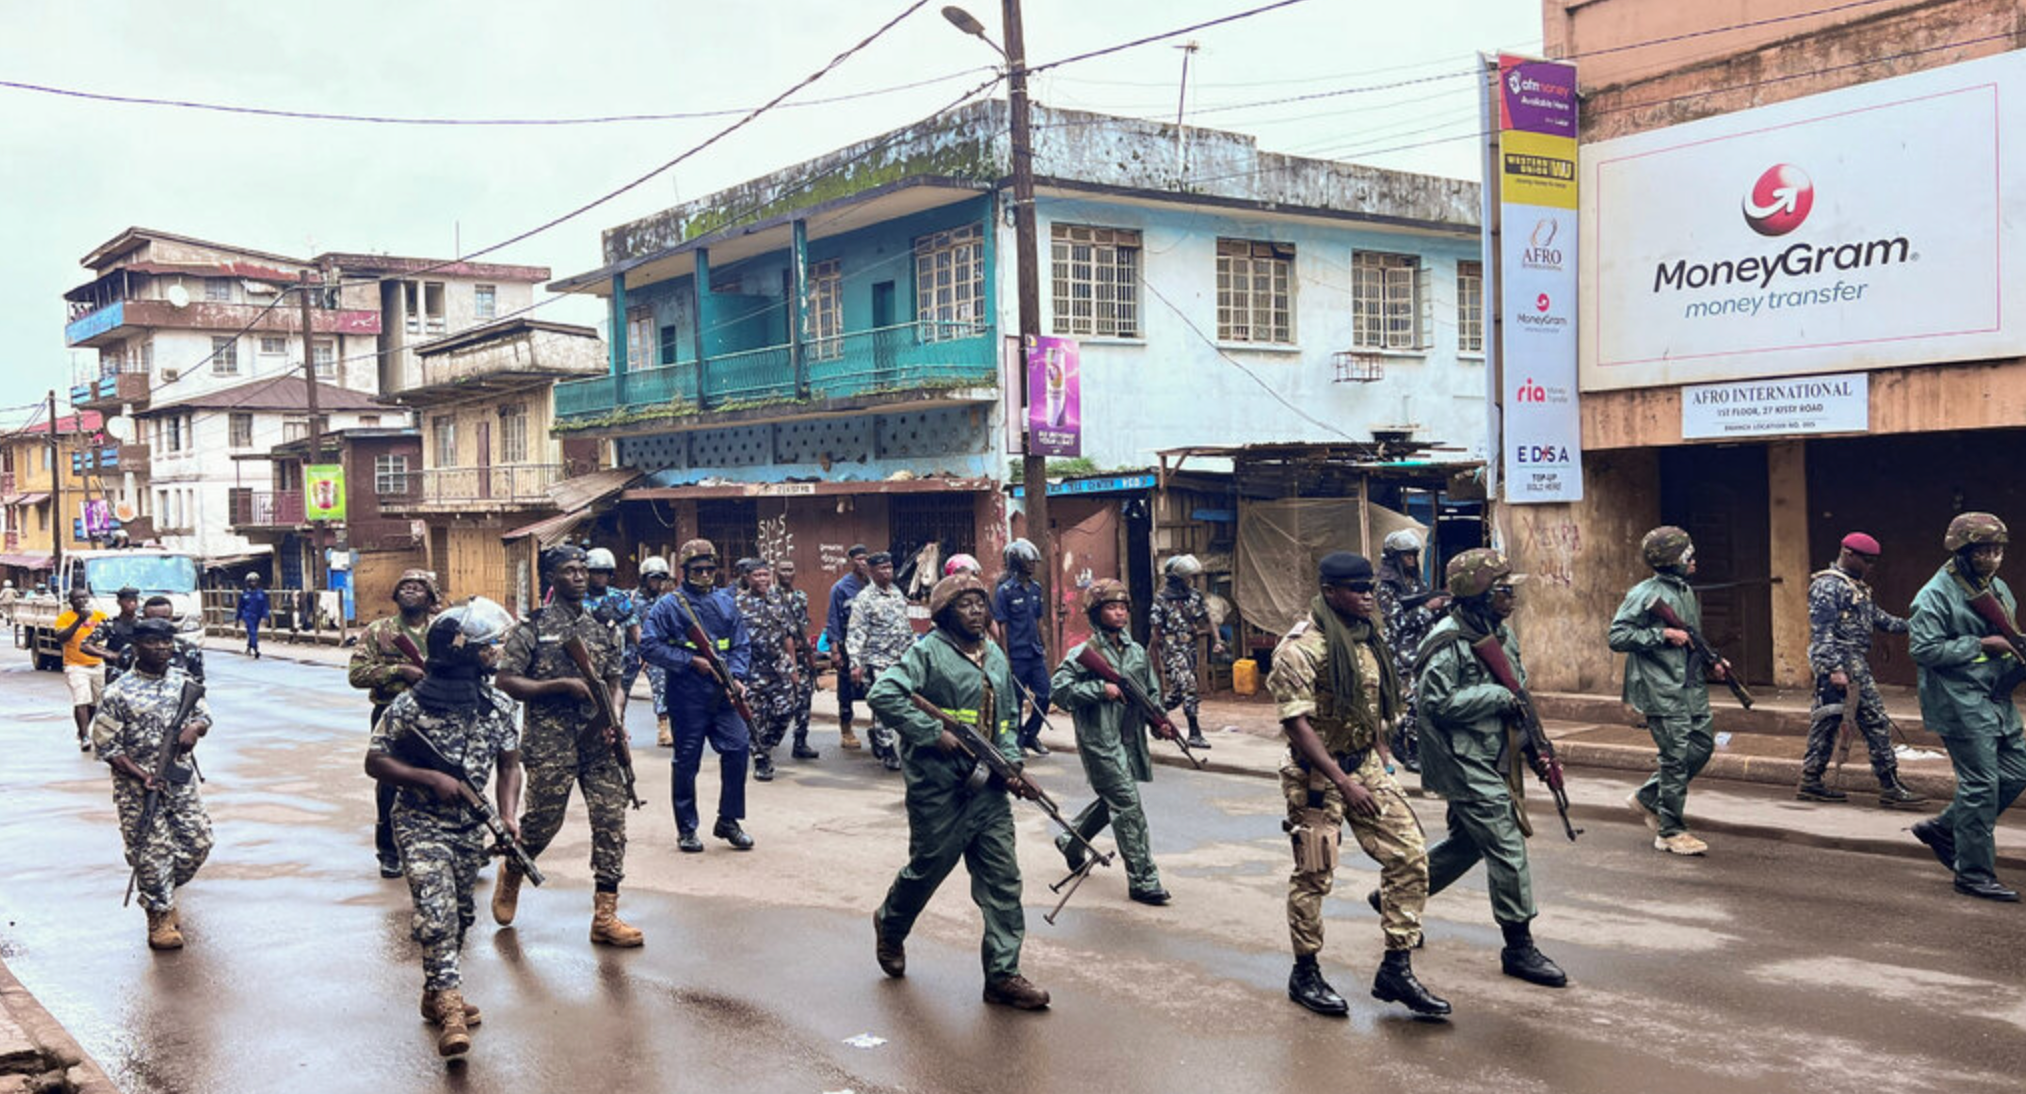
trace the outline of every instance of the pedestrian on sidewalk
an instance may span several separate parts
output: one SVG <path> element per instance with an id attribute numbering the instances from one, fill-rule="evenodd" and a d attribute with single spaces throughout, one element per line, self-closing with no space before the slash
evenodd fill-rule
<path id="1" fill-rule="evenodd" d="M 660 666 L 646 663 L 641 656 L 637 640 L 628 651 L 622 673 L 622 691 L 629 696 L 634 683 L 643 670 L 649 680 L 653 706 L 656 717 L 658 747 L 672 748 L 674 743 L 669 720 L 666 696 L 666 673 Z M 633 615 L 641 631 L 652 608 L 666 592 L 670 584 L 670 568 L 666 560 L 659 556 L 649 556 L 640 565 L 640 585 L 632 594 Z"/>
<path id="2" fill-rule="evenodd" d="M 1982 899 L 2015 902 L 2020 895 L 1996 879 L 1994 825 L 2026 787 L 2026 741 L 2022 741 L 2022 722 L 2011 693 L 2022 666 L 2006 637 L 1972 606 L 1973 597 L 1992 596 L 2005 620 L 2016 620 L 2017 603 L 2007 583 L 1997 576 L 2009 537 L 2005 524 L 1991 513 L 1969 512 L 1957 515 L 1947 527 L 1944 546 L 1952 556 L 1915 596 L 1910 624 L 1910 650 L 1918 669 L 1918 689 L 1924 723 L 1944 741 L 1956 773 L 1954 801 L 1939 816 L 1913 824 L 1912 831 L 1954 875 L 1955 891 Z"/>
<path id="3" fill-rule="evenodd" d="M 426 669 L 403 651 L 398 640 L 405 638 L 408 646 L 420 654 L 425 648 L 431 615 L 440 604 L 440 594 L 431 571 L 410 568 L 402 573 L 391 595 L 398 612 L 370 623 L 354 647 L 349 661 L 347 679 L 351 688 L 368 690 L 370 703 L 369 730 L 377 727 L 392 703 L 422 680 Z M 375 783 L 376 815 L 374 837 L 380 875 L 384 880 L 402 877 L 402 861 L 391 818 L 398 783 L 382 779 Z"/>
<path id="4" fill-rule="evenodd" d="M 1705 666 L 1691 648 L 1688 631 L 1665 626 L 1651 609 L 1656 601 L 1664 602 L 1687 627 L 1701 628 L 1699 598 L 1686 580 L 1697 571 L 1690 534 L 1676 526 L 1662 526 L 1647 532 L 1641 543 L 1642 557 L 1655 573 L 1629 590 L 1608 628 L 1608 645 L 1612 651 L 1626 654 L 1622 700 L 1641 712 L 1658 750 L 1658 770 L 1626 802 L 1654 835 L 1654 848 L 1677 855 L 1706 855 L 1708 844 L 1688 832 L 1683 814 L 1689 782 L 1704 768 L 1715 748 L 1705 671 L 1724 674 L 1724 665 Z"/>
<path id="5" fill-rule="evenodd" d="M 642 656 L 667 670 L 668 701 L 674 733 L 672 800 L 680 851 L 700 854 L 705 848 L 697 833 L 700 822 L 696 785 L 706 741 L 719 756 L 720 786 L 713 836 L 727 841 L 736 850 L 749 851 L 755 843 L 739 822 L 746 816 L 746 779 L 753 732 L 732 704 L 719 678 L 688 635 L 692 623 L 699 627 L 717 659 L 731 676 L 734 689 L 744 690 L 752 655 L 751 638 L 731 592 L 716 587 L 718 564 L 715 548 L 708 540 L 694 539 L 679 547 L 676 564 L 683 582 L 658 602 L 643 628 Z"/>
<path id="6" fill-rule="evenodd" d="M 1411 967 L 1411 953 L 1422 941 L 1421 918 L 1428 891 L 1428 860 L 1421 826 L 1381 758 L 1378 742 L 1387 722 L 1399 716 L 1402 702 L 1393 660 L 1378 622 L 1374 570 L 1368 558 L 1347 551 L 1324 556 L 1318 565 L 1319 595 L 1274 650 L 1267 686 L 1291 749 L 1279 772 L 1295 862 L 1288 886 L 1287 915 L 1294 956 L 1288 987 L 1290 998 L 1317 1014 L 1346 1016 L 1349 1004 L 1325 981 L 1317 961 L 1324 939 L 1322 904 L 1333 885 L 1342 826 L 1348 821 L 1361 847 L 1381 868 L 1380 908 L 1385 954 L 1371 994 L 1425 1016 L 1447 1016 L 1452 1006 L 1420 984 Z"/>
<path id="7" fill-rule="evenodd" d="M 244 581 L 245 587 L 238 595 L 235 610 L 235 618 L 245 629 L 247 641 L 246 652 L 256 659 L 260 658 L 260 628 L 271 619 L 271 610 L 269 596 L 261 587 L 261 577 L 256 573 L 248 573 Z"/>
<path id="8" fill-rule="evenodd" d="M 1038 737 L 1051 697 L 1051 684 L 1041 627 L 1046 615 L 1042 587 L 1031 575 L 1040 558 L 1038 550 L 1026 538 L 1017 538 L 1007 545 L 1002 554 L 1004 566 L 992 597 L 992 616 L 1017 684 L 1028 694 L 1030 711 L 1019 727 L 1018 742 L 1023 752 L 1041 756 L 1050 752 Z M 952 557 L 951 566 L 962 556 Z"/>
<path id="9" fill-rule="evenodd" d="M 471 1048 L 470 1028 L 480 1023 L 480 1010 L 464 999 L 459 955 L 466 933 L 475 921 L 474 892 L 477 874 L 488 858 L 487 830 L 480 812 L 463 798 L 464 787 L 483 795 L 489 776 L 497 771 L 496 802 L 501 823 L 510 835 L 519 836 L 517 816 L 522 777 L 513 702 L 491 687 L 487 678 L 499 658 L 501 641 L 515 626 L 511 615 L 491 600 L 476 598 L 439 615 L 427 625 L 421 649 L 425 650 L 427 673 L 377 714 L 365 762 L 366 773 L 393 792 L 392 825 L 407 873 L 413 910 L 412 936 L 421 949 L 424 983 L 420 1010 L 425 1021 L 439 1028 L 437 1046 L 440 1056 L 459 1056 Z"/>
<path id="10" fill-rule="evenodd" d="M 1019 710 L 1008 658 L 986 637 L 992 615 L 985 585 L 974 576 L 943 577 L 931 590 L 929 607 L 936 630 L 906 650 L 897 665 L 874 681 L 866 700 L 876 719 L 898 733 L 905 778 L 910 855 L 874 916 L 876 961 L 888 977 L 903 977 L 906 967 L 904 943 L 922 910 L 960 860 L 971 875 L 971 894 L 983 917 L 984 1002 L 1028 1011 L 1047 1007 L 1050 995 L 1023 976 L 1019 963 L 1024 934 L 1021 882 L 1009 793 L 1034 798 L 1035 790 L 1017 773 L 1009 786 L 990 782 L 974 792 L 965 788 L 974 763 L 963 756 L 957 737 L 912 702 L 917 695 L 949 716 L 969 723 L 1017 769 L 1023 763 L 1015 721 Z"/>
<path id="11" fill-rule="evenodd" d="M 1852 696 L 1857 697 L 1855 720 L 1866 741 L 1872 769 L 1880 787 L 1879 804 L 1887 809 L 1925 806 L 1927 800 L 1899 782 L 1887 713 L 1867 662 L 1875 633 L 1907 634 L 1909 623 L 1877 606 L 1867 578 L 1882 552 L 1876 538 L 1857 531 L 1842 538 L 1837 562 L 1812 576 L 1809 590 L 1810 640 L 1807 654 L 1815 679 L 1815 695 L 1797 799 L 1839 803 L 1848 797 L 1841 789 L 1822 783 Z"/>
<path id="12" fill-rule="evenodd" d="M 866 561 L 871 553 L 864 544 L 854 544 L 847 551 L 847 572 L 831 586 L 824 634 L 830 654 L 836 682 L 840 747 L 849 750 L 858 750 L 863 746 L 853 731 L 854 715 L 853 700 L 863 694 L 854 687 L 852 669 L 847 643 L 852 603 L 869 582 Z"/>
<path id="13" fill-rule="evenodd" d="M 497 688 L 523 704 L 522 760 L 526 773 L 526 805 L 519 822 L 527 855 L 538 859 L 561 828 L 573 786 L 581 785 L 591 829 L 591 864 L 594 880 L 594 912 L 589 941 L 626 948 L 642 945 L 644 934 L 617 917 L 619 886 L 623 879 L 629 794 L 614 746 L 624 744 L 622 727 L 607 725 L 601 733 L 586 735 L 583 731 L 599 712 L 589 687 L 598 685 L 615 691 L 620 677 L 620 652 L 609 627 L 591 618 L 582 605 L 590 583 L 585 551 L 575 546 L 561 545 L 544 550 L 540 558 L 541 578 L 554 589 L 552 600 L 510 631 L 497 667 Z M 500 866 L 491 902 L 492 915 L 500 926 L 513 924 L 523 875 L 510 861 Z M 563 648 L 574 637 L 586 645 L 598 683 L 587 684 Z"/>
<path id="14" fill-rule="evenodd" d="M 95 630 L 108 619 L 104 614 L 91 607 L 89 592 L 81 587 L 72 589 L 68 596 L 69 608 L 56 617 L 54 639 L 61 647 L 64 678 L 70 697 L 80 751 L 90 750 L 90 728 L 107 683 L 103 658 L 86 649 Z"/>
<path id="15" fill-rule="evenodd" d="M 792 757 L 799 760 L 819 759 L 820 753 L 808 744 L 809 724 L 816 682 L 815 652 L 809 635 L 812 625 L 808 594 L 795 586 L 796 566 L 792 559 L 784 558 L 775 561 L 775 571 L 779 594 L 789 618 L 796 668 L 790 723 L 793 733 Z"/>
<path id="16" fill-rule="evenodd" d="M 751 642 L 749 703 L 759 722 L 752 727 L 753 778 L 757 781 L 772 781 L 775 771 L 771 753 L 784 738 L 793 715 L 796 667 L 789 637 L 794 626 L 787 606 L 775 590 L 773 566 L 764 559 L 750 558 L 739 562 L 741 574 L 735 601 Z"/>
<path id="17" fill-rule="evenodd" d="M 1068 652 L 1050 683 L 1056 704 L 1072 713 L 1079 757 L 1096 798 L 1071 821 L 1083 844 L 1062 833 L 1054 842 L 1073 872 L 1084 867 L 1086 845 L 1110 825 L 1126 864 L 1129 899 L 1149 905 L 1165 905 L 1171 901 L 1152 858 L 1147 819 L 1136 784 L 1153 779 L 1146 719 L 1121 690 L 1077 661 L 1084 648 L 1095 649 L 1122 678 L 1138 682 L 1148 695 L 1156 694 L 1160 684 L 1145 650 L 1129 634 L 1131 603 L 1126 585 L 1114 579 L 1100 579 L 1084 590 L 1085 610 L 1093 629 L 1091 638 Z"/>
<path id="18" fill-rule="evenodd" d="M 1493 914 L 1505 941 L 1500 955 L 1503 974 L 1543 986 L 1564 987 L 1567 975 L 1535 947 L 1530 926 L 1538 913 L 1533 897 L 1525 839 L 1532 834 L 1524 804 L 1521 740 L 1513 721 L 1519 697 L 1497 682 L 1473 647 L 1489 637 L 1499 645 L 1523 688 L 1526 677 L 1517 636 L 1506 624 L 1518 604 L 1510 562 L 1498 551 L 1478 547 L 1458 554 L 1446 567 L 1446 582 L 1453 604 L 1420 645 L 1414 660 L 1422 721 L 1423 786 L 1440 794 L 1447 803 L 1447 836 L 1428 850 L 1429 895 L 1440 893 L 1483 860 Z M 1533 756 L 1537 771 L 1546 770 L 1545 757 Z M 1375 891 L 1367 899 L 1377 907 L 1379 894 Z"/>
<path id="19" fill-rule="evenodd" d="M 184 945 L 175 904 L 175 890 L 191 881 L 208 856 L 213 843 L 211 824 L 200 796 L 193 760 L 172 760 L 162 779 L 156 778 L 164 747 L 190 753 L 211 726 L 210 709 L 200 696 L 182 725 L 175 725 L 186 677 L 174 664 L 175 628 L 166 620 L 146 619 L 135 626 L 135 669 L 108 687 L 90 728 L 98 757 L 111 767 L 114 798 L 128 865 L 135 871 L 135 888 L 147 919 L 147 944 L 154 950 L 176 950 Z M 144 828 L 142 822 L 150 792 L 158 795 L 156 807 Z"/>
<path id="20" fill-rule="evenodd" d="M 1418 744 L 1418 702 L 1413 663 L 1422 641 L 1447 609 L 1448 596 L 1431 590 L 1422 575 L 1421 562 L 1422 540 L 1413 530 L 1401 529 L 1385 537 L 1378 573 L 1377 595 L 1388 644 L 1395 654 L 1395 666 L 1404 695 L 1404 715 L 1396 721 L 1388 744 L 1393 756 L 1409 772 L 1421 772 Z"/>
<path id="21" fill-rule="evenodd" d="M 907 598 L 894 581 L 894 564 L 889 552 L 875 552 L 866 559 L 870 584 L 852 600 L 846 640 L 854 689 L 864 694 L 883 672 L 899 661 L 916 639 L 907 612 Z M 893 730 L 876 719 L 868 731 L 873 753 L 887 770 L 897 772 L 903 769 Z"/>
<path id="22" fill-rule="evenodd" d="M 1197 671 L 1200 641 L 1209 637 L 1212 656 L 1222 656 L 1226 651 L 1211 622 L 1205 598 L 1190 582 L 1204 569 L 1193 555 L 1172 556 L 1164 565 L 1164 586 L 1154 599 L 1149 611 L 1150 649 L 1160 660 L 1164 682 L 1163 701 L 1166 710 L 1182 707 L 1189 729 L 1188 745 L 1193 749 L 1208 749 L 1212 746 L 1203 735 L 1199 719 L 1200 698 Z"/>

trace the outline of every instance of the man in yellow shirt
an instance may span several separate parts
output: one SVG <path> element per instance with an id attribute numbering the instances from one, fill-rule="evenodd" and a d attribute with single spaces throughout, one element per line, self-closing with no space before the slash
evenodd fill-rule
<path id="1" fill-rule="evenodd" d="M 65 680 L 71 695 L 80 751 L 88 751 L 91 746 L 88 730 L 105 687 L 105 671 L 102 659 L 85 652 L 83 648 L 97 627 L 108 618 L 90 607 L 90 594 L 82 588 L 73 588 L 69 595 L 70 610 L 61 613 L 56 620 L 56 639 L 63 647 L 62 656 Z"/>

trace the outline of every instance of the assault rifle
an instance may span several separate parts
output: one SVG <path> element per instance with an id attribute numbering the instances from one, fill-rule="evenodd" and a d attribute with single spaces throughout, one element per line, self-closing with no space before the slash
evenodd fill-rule
<path id="1" fill-rule="evenodd" d="M 403 634 L 396 634 L 392 641 L 396 649 L 401 653 L 417 668 L 426 668 L 426 659 L 421 651 L 409 637 Z"/>
<path id="2" fill-rule="evenodd" d="M 395 747 L 398 753 L 409 751 L 402 747 L 409 740 L 417 741 L 428 754 L 425 758 L 411 755 L 399 756 L 404 762 L 448 775 L 456 780 L 463 803 L 477 814 L 496 842 L 489 852 L 512 858 L 517 870 L 537 887 L 544 883 L 545 878 L 521 842 L 509 832 L 494 804 L 488 800 L 462 765 L 451 763 L 434 742 L 421 732 L 417 731 L 397 741 Z"/>
<path id="3" fill-rule="evenodd" d="M 2017 628 L 1992 586 L 1988 586 L 1968 600 L 1968 606 L 1981 617 L 1996 635 L 2004 638 L 2010 646 L 2014 656 L 2020 663 L 2001 675 L 1992 687 L 1992 698 L 2002 702 L 2010 702 L 2011 695 L 2021 682 L 2026 682 L 2026 639 Z"/>
<path id="4" fill-rule="evenodd" d="M 637 794 L 634 769 L 624 725 L 613 705 L 610 690 L 594 668 L 588 648 L 581 638 L 573 636 L 565 640 L 562 648 L 577 670 L 578 676 L 589 692 L 597 711 L 593 731 L 610 733 L 610 746 L 623 778 L 628 799 L 636 810 L 647 804 Z"/>
<path id="5" fill-rule="evenodd" d="M 123 908 L 130 903 L 138 880 L 139 864 L 146 852 L 150 839 L 153 821 L 160 808 L 164 782 L 185 783 L 192 775 L 187 771 L 179 778 L 175 777 L 177 770 L 175 763 L 183 751 L 180 741 L 180 734 L 206 692 L 204 686 L 185 678 L 176 710 L 166 729 L 159 748 L 153 776 L 145 792 L 136 830 L 135 865 L 130 873 L 122 903 Z"/>
<path id="6" fill-rule="evenodd" d="M 1176 744 L 1194 767 L 1201 770 L 1203 763 L 1194 754 L 1178 729 L 1160 705 L 1151 698 L 1139 682 L 1126 677 L 1115 669 L 1102 652 L 1088 642 L 1081 647 L 1076 658 L 1078 664 L 1104 681 L 1117 687 L 1158 736 Z"/>
<path id="7" fill-rule="evenodd" d="M 1665 627 L 1683 631 L 1689 636 L 1689 647 L 1693 654 L 1711 666 L 1721 666 L 1724 671 L 1724 682 L 1742 707 L 1749 710 L 1753 705 L 1753 697 L 1738 679 L 1734 666 L 1720 655 L 1697 628 L 1690 627 L 1664 600 L 1656 597 L 1648 608 L 1648 613 L 1661 620 Z"/>
<path id="8" fill-rule="evenodd" d="M 758 720 L 726 664 L 717 656 L 715 647 L 691 604 L 679 590 L 670 594 L 676 598 L 688 619 L 686 637 L 692 648 L 692 656 L 703 661 L 711 671 L 723 696 L 749 728 L 758 725 Z"/>
<path id="9" fill-rule="evenodd" d="M 1056 803 L 1036 784 L 1025 780 L 1018 769 L 973 726 L 957 719 L 917 693 L 910 693 L 909 698 L 915 707 L 935 720 L 957 740 L 960 750 L 974 762 L 966 786 L 974 789 L 994 777 L 1007 787 L 1021 781 L 1032 793 L 1031 799 L 1059 827 L 1084 849 L 1086 858 L 1082 866 L 1060 881 L 1051 885 L 1051 891 L 1064 892 L 1061 901 L 1043 918 L 1051 924 L 1094 865 L 1112 866 L 1113 854 L 1099 850 L 1064 817 Z"/>
<path id="10" fill-rule="evenodd" d="M 1471 649 L 1496 682 L 1512 693 L 1516 701 L 1513 717 L 1522 736 L 1522 749 L 1551 794 L 1568 839 L 1575 841 L 1582 830 L 1574 827 L 1569 819 L 1569 799 L 1566 792 L 1564 770 L 1542 725 L 1532 699 L 1521 683 L 1496 634 L 1486 636 L 1470 644 Z"/>

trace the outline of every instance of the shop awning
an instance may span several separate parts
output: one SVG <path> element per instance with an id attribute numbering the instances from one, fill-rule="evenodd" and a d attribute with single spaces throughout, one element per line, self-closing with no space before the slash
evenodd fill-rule
<path id="1" fill-rule="evenodd" d="M 50 498 L 49 492 L 31 492 L 21 494 L 10 499 L 5 503 L 11 505 L 39 505 Z"/>
<path id="2" fill-rule="evenodd" d="M 53 555 L 7 554 L 0 554 L 0 566 L 10 566 L 33 570 L 49 570 L 53 568 Z"/>
<path id="3" fill-rule="evenodd" d="M 800 497 L 869 494 L 941 493 L 954 492 L 992 492 L 998 485 L 987 479 L 925 477 L 908 479 L 761 483 L 735 483 L 723 482 L 663 487 L 640 487 L 626 490 L 620 497 L 625 501 L 663 501 L 667 500 L 763 497 Z"/>
<path id="4" fill-rule="evenodd" d="M 217 569 L 228 568 L 253 562 L 266 558 L 273 553 L 273 545 L 253 545 L 248 551 L 230 554 L 207 556 L 203 559 L 203 565 L 208 569 Z"/>
<path id="5" fill-rule="evenodd" d="M 535 537 L 538 547 L 547 548 L 560 540 L 591 516 L 589 506 L 548 517 L 503 533 L 502 541 L 510 541 L 531 536 Z"/>

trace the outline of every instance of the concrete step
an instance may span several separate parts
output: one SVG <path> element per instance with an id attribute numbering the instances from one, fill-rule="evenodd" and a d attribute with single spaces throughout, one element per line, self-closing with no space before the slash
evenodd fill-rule
<path id="1" fill-rule="evenodd" d="M 1718 729 L 1718 745 L 1701 777 L 1789 787 L 1799 785 L 1805 739 L 1788 733 L 1740 733 Z M 1650 736 L 1642 726 L 1553 721 L 1545 724 L 1565 765 L 1649 773 L 1656 768 L 1657 752 Z M 1912 748 L 1898 748 L 1900 777 L 1910 790 L 1936 800 L 1931 812 L 1954 795 L 1954 770 L 1938 741 L 1927 747 L 1915 738 Z M 1856 800 L 1872 801 L 1878 787 L 1861 740 L 1855 741 L 1840 774 L 1833 762 L 1823 781 L 1848 793 Z"/>
<path id="2" fill-rule="evenodd" d="M 1712 726 L 1717 733 L 1805 738 L 1809 732 L 1812 695 L 1787 691 L 1754 691 L 1756 703 L 1749 711 L 1738 706 L 1722 685 L 1711 685 Z M 1545 692 L 1534 694 L 1543 721 L 1619 725 L 1643 729 L 1644 719 L 1636 710 L 1622 702 L 1617 695 Z M 1926 729 L 1909 689 L 1896 689 L 1885 697 L 1888 715 L 1909 742 L 1919 748 L 1941 750 L 1941 740 Z"/>

